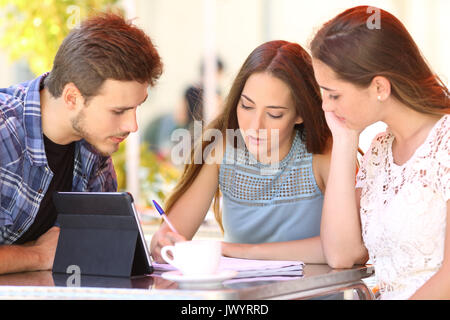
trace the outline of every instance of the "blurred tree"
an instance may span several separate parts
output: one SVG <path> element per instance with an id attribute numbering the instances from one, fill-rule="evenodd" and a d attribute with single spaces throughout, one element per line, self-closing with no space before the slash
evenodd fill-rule
<path id="1" fill-rule="evenodd" d="M 117 6 L 118 0 L 43 0 L 39 1 L 19 0 L 0 0 L 0 47 L 4 48 L 12 61 L 23 59 L 27 61 L 31 70 L 36 76 L 51 70 L 53 60 L 60 45 L 63 40 L 72 29 L 76 27 L 87 17 L 100 11 L 109 10 L 116 12 L 124 12 Z"/>

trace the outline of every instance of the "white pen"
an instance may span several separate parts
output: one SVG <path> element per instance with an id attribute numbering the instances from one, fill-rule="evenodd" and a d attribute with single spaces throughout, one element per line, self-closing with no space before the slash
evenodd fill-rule
<path id="1" fill-rule="evenodd" d="M 168 218 L 164 211 L 155 200 L 152 200 L 155 207 L 164 220 L 168 225 L 172 231 L 178 234 L 180 234 L 179 233 L 172 224 Z"/>

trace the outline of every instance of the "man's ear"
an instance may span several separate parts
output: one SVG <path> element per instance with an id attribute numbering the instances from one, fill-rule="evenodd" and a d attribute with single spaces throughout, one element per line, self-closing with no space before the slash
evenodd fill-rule
<path id="1" fill-rule="evenodd" d="M 74 110 L 84 105 L 84 99 L 81 93 L 74 83 L 67 83 L 64 87 L 62 94 L 62 98 L 64 103 L 68 109 L 73 110 Z"/>
<path id="2" fill-rule="evenodd" d="M 372 81 L 370 86 L 372 95 L 380 102 L 382 102 L 389 98 L 391 94 L 391 84 L 389 80 L 385 77 L 381 76 L 376 76 Z"/>

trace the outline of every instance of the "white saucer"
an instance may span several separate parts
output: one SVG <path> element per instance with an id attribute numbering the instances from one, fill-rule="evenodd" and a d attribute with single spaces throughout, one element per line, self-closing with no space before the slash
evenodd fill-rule
<path id="1" fill-rule="evenodd" d="M 225 270 L 213 275 L 183 275 L 180 270 L 171 271 L 167 272 L 161 274 L 162 277 L 168 280 L 174 281 L 180 283 L 178 284 L 185 287 L 188 286 L 215 286 L 220 285 L 222 281 L 230 279 L 237 275 L 237 271 L 231 270 Z"/>

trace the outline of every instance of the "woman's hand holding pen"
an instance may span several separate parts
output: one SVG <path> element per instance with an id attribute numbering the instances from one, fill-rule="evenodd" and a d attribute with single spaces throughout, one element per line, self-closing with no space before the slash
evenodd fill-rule
<path id="1" fill-rule="evenodd" d="M 172 231 L 167 225 L 163 225 L 152 237 L 150 248 L 151 254 L 155 262 L 160 263 L 167 263 L 161 256 L 161 250 L 164 246 L 173 245 L 177 242 L 182 241 L 188 240 L 183 236 L 179 234 Z"/>
<path id="2" fill-rule="evenodd" d="M 160 205 L 153 199 L 153 203 L 156 209 L 164 220 L 164 222 L 160 229 L 153 235 L 150 248 L 151 254 L 154 260 L 159 263 L 166 263 L 166 261 L 162 258 L 161 253 L 161 249 L 165 246 L 173 245 L 177 242 L 182 241 L 186 241 L 185 237 L 179 234 L 177 230 L 166 215 L 164 211 Z"/>

